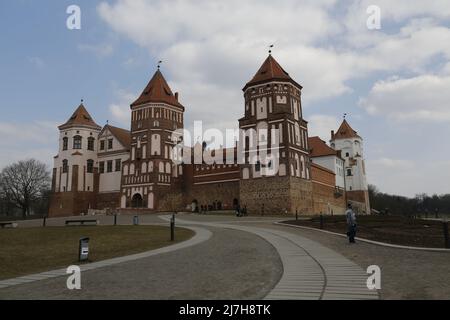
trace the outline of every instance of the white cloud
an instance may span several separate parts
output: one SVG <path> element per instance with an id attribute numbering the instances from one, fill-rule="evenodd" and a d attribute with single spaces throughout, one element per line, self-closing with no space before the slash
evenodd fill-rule
<path id="1" fill-rule="evenodd" d="M 371 115 L 381 115 L 396 120 L 437 121 L 435 122 L 450 121 L 450 76 L 424 75 L 406 79 L 396 77 L 375 83 L 367 97 L 361 100 L 360 103 Z"/>
<path id="2" fill-rule="evenodd" d="M 135 94 L 137 93 L 132 93 L 125 90 L 118 90 L 116 93 L 116 102 L 109 104 L 109 110 L 113 118 L 113 122 L 117 122 L 118 125 L 125 128 L 129 128 L 131 120 L 130 104 L 139 96 Z"/>
<path id="3" fill-rule="evenodd" d="M 368 176 L 369 183 L 381 187 L 381 192 L 412 197 L 416 195 L 424 192 L 430 195 L 435 194 L 441 194 L 448 193 L 448 182 L 450 178 L 450 161 L 434 161 L 432 165 L 427 165 L 425 170 L 422 162 L 406 159 L 379 158 L 381 159 L 367 160 Z"/>
<path id="4" fill-rule="evenodd" d="M 399 159 L 393 159 L 384 157 L 370 162 L 374 165 L 377 165 L 387 169 L 393 169 L 397 168 L 406 169 L 412 169 L 414 166 L 414 162 L 409 160 Z"/>
<path id="5" fill-rule="evenodd" d="M 0 141 L 0 148 L 9 152 L 0 152 L 0 169 L 14 162 L 30 158 L 34 158 L 47 164 L 48 168 L 51 168 L 53 164 L 52 161 L 54 155 L 56 155 L 58 146 L 58 133 L 57 126 L 61 123 L 42 121 L 37 121 L 24 124 L 0 122 L 0 135 L 3 137 Z M 49 137 L 54 137 L 54 139 L 49 139 Z"/>
<path id="6" fill-rule="evenodd" d="M 337 26 L 329 18 L 325 9 L 333 6 L 336 1 L 332 0 L 303 1 L 295 0 L 280 1 L 275 7 L 272 1 L 253 0 L 249 1 L 232 0 L 225 2 L 218 2 L 206 0 L 168 1 L 120 0 L 112 5 L 103 1 L 98 7 L 99 14 L 115 30 L 126 35 L 142 46 L 152 48 L 159 45 L 169 45 L 186 39 L 201 42 L 216 38 L 221 38 L 225 35 L 237 39 L 246 39 L 250 44 L 255 42 L 259 43 L 265 39 L 264 45 L 268 45 L 270 41 L 290 41 L 291 35 L 295 35 L 298 42 L 306 43 L 334 33 Z"/>
<path id="7" fill-rule="evenodd" d="M 309 137 L 315 136 L 319 136 L 323 140 L 327 142 L 331 139 L 331 130 L 337 130 L 340 124 L 337 117 L 325 115 L 316 114 L 310 116 L 308 120 L 309 121 L 308 125 Z"/>

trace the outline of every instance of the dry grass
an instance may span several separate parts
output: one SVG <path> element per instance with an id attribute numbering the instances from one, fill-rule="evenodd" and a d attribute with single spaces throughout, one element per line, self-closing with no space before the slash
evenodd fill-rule
<path id="1" fill-rule="evenodd" d="M 84 227 L 58 227 L 11 229 L 0 229 L 0 279 L 4 279 L 66 267 L 73 264 L 78 264 L 78 245 L 80 237 L 90 237 L 90 248 L 89 260 L 93 262 L 142 252 L 166 246 L 175 243 L 170 241 L 170 228 L 161 226 L 86 226 Z M 191 238 L 195 233 L 190 230 L 176 227 L 175 234 L 175 242 L 180 242 Z"/>
<path id="2" fill-rule="evenodd" d="M 411 246 L 432 247 L 436 247 L 441 248 L 445 245 L 442 222 L 436 221 L 417 219 L 413 219 L 397 216 L 357 216 L 357 237 L 394 244 Z M 324 216 L 324 229 L 326 230 L 345 234 L 347 231 L 345 216 Z M 316 228 L 319 228 L 320 224 L 319 216 L 314 218 L 300 221 L 285 221 L 288 223 Z"/>

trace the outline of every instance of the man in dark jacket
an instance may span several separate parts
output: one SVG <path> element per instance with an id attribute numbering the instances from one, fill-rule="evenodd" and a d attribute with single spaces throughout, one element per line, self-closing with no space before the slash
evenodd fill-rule
<path id="1" fill-rule="evenodd" d="M 348 208 L 346 212 L 347 228 L 347 234 L 350 243 L 355 243 L 356 229 L 356 216 L 353 210 L 352 209 L 352 205 L 350 204 L 348 204 Z"/>

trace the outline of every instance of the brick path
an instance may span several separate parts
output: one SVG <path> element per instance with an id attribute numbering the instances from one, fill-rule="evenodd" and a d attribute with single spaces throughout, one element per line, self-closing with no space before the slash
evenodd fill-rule
<path id="1" fill-rule="evenodd" d="M 202 222 L 177 219 L 177 225 L 199 225 L 233 229 L 254 233 L 272 244 L 277 250 L 283 264 L 284 274 L 275 288 L 264 298 L 269 299 L 297 300 L 310 299 L 356 299 L 360 300 L 371 299 L 379 299 L 378 292 L 368 289 L 366 283 L 368 276 L 365 271 L 353 262 L 332 250 L 327 248 L 316 242 L 301 236 L 278 230 L 214 222 Z M 168 220 L 167 216 L 160 217 Z"/>

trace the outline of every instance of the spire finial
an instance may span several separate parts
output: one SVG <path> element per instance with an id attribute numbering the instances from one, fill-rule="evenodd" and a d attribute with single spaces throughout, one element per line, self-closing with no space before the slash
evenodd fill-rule
<path id="1" fill-rule="evenodd" d="M 161 65 L 163 62 L 161 59 L 158 63 L 157 67 L 159 71 Z"/>
<path id="2" fill-rule="evenodd" d="M 269 47 L 269 54 L 270 56 L 272 52 L 272 48 L 274 47 L 274 44 L 271 44 Z"/>
<path id="3" fill-rule="evenodd" d="M 109 125 L 109 120 L 106 120 L 106 124 Z"/>
<path id="4" fill-rule="evenodd" d="M 81 100 L 81 104 L 83 104 L 84 103 L 84 99 L 82 98 Z"/>
<path id="5" fill-rule="evenodd" d="M 348 113 L 344 113 L 343 115 L 343 119 L 346 120 L 347 114 Z"/>

